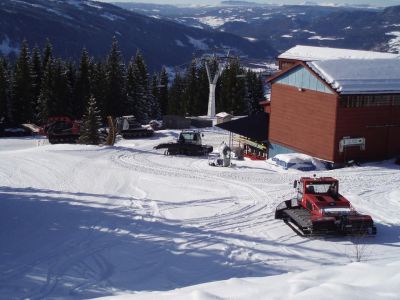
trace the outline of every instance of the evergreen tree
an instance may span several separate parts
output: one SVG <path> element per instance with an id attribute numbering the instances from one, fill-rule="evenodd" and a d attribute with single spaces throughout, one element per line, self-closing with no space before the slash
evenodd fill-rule
<path id="1" fill-rule="evenodd" d="M 71 105 L 72 99 L 71 88 L 68 81 L 67 74 L 67 69 L 64 62 L 58 58 L 54 63 L 53 70 L 53 95 L 54 99 L 53 100 L 54 106 L 53 115 L 63 115 L 67 114 Z"/>
<path id="2" fill-rule="evenodd" d="M 151 111 L 152 105 L 150 102 L 152 100 L 149 94 L 149 89 L 147 69 L 143 57 L 139 51 L 138 51 L 135 56 L 130 62 L 127 73 L 127 110 L 129 113 L 134 115 L 138 122 L 143 123 L 147 123 L 151 115 Z"/>
<path id="3" fill-rule="evenodd" d="M 185 87 L 184 91 L 182 107 L 185 113 L 191 116 L 192 116 L 196 113 L 195 109 L 196 105 L 199 100 L 198 93 L 198 89 L 197 70 L 196 61 L 193 59 L 189 67 L 186 72 L 185 77 Z"/>
<path id="4" fill-rule="evenodd" d="M 32 88 L 33 97 L 32 101 L 32 105 L 34 109 L 33 113 L 34 117 L 33 119 L 35 123 L 36 122 L 37 122 L 36 118 L 37 114 L 36 110 L 38 105 L 38 101 L 40 93 L 41 87 L 42 73 L 42 65 L 41 56 L 39 48 L 38 48 L 36 44 L 35 46 L 32 50 L 31 60 L 32 80 L 33 81 Z"/>
<path id="5" fill-rule="evenodd" d="M 90 71 L 91 61 L 87 52 L 86 49 L 83 49 L 81 55 L 79 67 L 76 80 L 74 96 L 73 115 L 77 118 L 81 118 L 87 106 L 87 102 L 89 99 L 91 94 L 90 79 Z"/>
<path id="6" fill-rule="evenodd" d="M 183 98 L 184 94 L 183 93 L 185 85 L 184 79 L 180 73 L 177 73 L 176 75 L 169 91 L 168 100 L 169 98 L 168 107 L 168 114 L 175 115 L 179 115 L 184 116 L 186 112 L 184 111 L 182 103 L 183 103 Z"/>
<path id="7" fill-rule="evenodd" d="M 100 111 L 98 110 L 96 101 L 94 97 L 90 97 L 89 101 L 88 101 L 86 113 L 83 118 L 83 124 L 81 128 L 81 133 L 78 142 L 82 144 L 98 145 L 101 142 L 99 133 L 99 129 L 101 126 L 101 120 Z"/>
<path id="8" fill-rule="evenodd" d="M 125 69 L 120 51 L 118 45 L 116 38 L 114 36 L 110 52 L 107 58 L 106 67 L 107 90 L 106 94 L 105 109 L 107 113 L 112 116 L 120 116 L 124 114 L 124 109 L 123 104 L 126 103 L 125 76 Z"/>
<path id="9" fill-rule="evenodd" d="M 262 106 L 258 103 L 264 98 L 263 91 L 263 86 L 262 79 L 254 72 L 249 69 L 246 73 L 246 88 L 245 99 L 246 113 L 250 115 L 263 111 Z"/>
<path id="10" fill-rule="evenodd" d="M 144 59 L 140 51 L 137 51 L 134 61 L 134 70 L 133 68 L 135 78 L 137 85 L 136 93 L 137 105 L 139 106 L 138 110 L 142 113 L 136 116 L 137 120 L 142 123 L 147 123 L 151 114 L 152 106 L 151 100 L 149 96 L 149 84 L 147 67 L 145 63 Z"/>
<path id="11" fill-rule="evenodd" d="M 150 102 L 152 105 L 150 118 L 160 120 L 161 118 L 160 98 L 160 86 L 159 77 L 155 73 L 152 78 L 151 88 L 150 97 L 152 98 Z"/>
<path id="12" fill-rule="evenodd" d="M 74 104 L 75 106 L 74 99 L 74 92 L 76 84 L 77 73 L 75 64 L 71 61 L 67 61 L 65 64 L 66 73 L 65 76 L 67 82 L 67 86 L 69 91 L 70 98 L 67 106 L 67 110 L 65 113 L 69 115 L 73 116 L 75 111 Z"/>
<path id="13" fill-rule="evenodd" d="M 169 82 L 168 75 L 165 68 L 163 66 L 160 74 L 159 87 L 159 99 L 160 105 L 161 115 L 166 115 L 168 110 L 168 88 Z"/>
<path id="14" fill-rule="evenodd" d="M 49 40 L 50 39 L 46 39 L 46 43 L 44 49 L 43 48 L 42 63 L 42 68 L 40 68 L 44 71 L 48 63 L 52 61 L 53 57 L 52 50 L 52 46 Z"/>
<path id="15" fill-rule="evenodd" d="M 9 120 L 9 112 L 8 110 L 10 97 L 9 99 L 10 78 L 10 75 L 8 71 L 8 66 L 6 61 L 4 58 L 0 57 L 0 123 L 2 119 L 3 120 Z"/>
<path id="16" fill-rule="evenodd" d="M 239 59 L 232 59 L 229 63 L 227 67 L 223 72 L 221 79 L 221 84 L 220 89 L 219 100 L 217 103 L 218 111 L 232 112 L 235 114 L 243 114 L 245 111 L 245 105 L 244 101 L 245 93 L 245 81 L 241 78 L 237 77 L 244 74 L 244 70 L 240 66 Z"/>
<path id="17" fill-rule="evenodd" d="M 53 64 L 51 59 L 46 65 L 43 75 L 41 85 L 41 89 L 38 101 L 37 108 L 37 114 L 36 118 L 40 124 L 46 124 L 49 116 L 51 116 L 54 112 L 54 97 L 53 74 Z"/>
<path id="18" fill-rule="evenodd" d="M 104 65 L 100 62 L 94 64 L 91 71 L 91 88 L 93 97 L 95 98 L 99 109 L 102 113 L 102 118 L 104 119 L 108 116 L 108 112 L 105 109 L 106 102 L 107 82 L 106 74 Z"/>
<path id="19" fill-rule="evenodd" d="M 17 123 L 21 123 L 29 121 L 33 121 L 34 117 L 34 110 L 33 103 L 32 99 L 34 98 L 33 91 L 33 82 L 29 51 L 26 41 L 23 41 L 18 59 L 17 59 L 15 67 L 12 90 L 13 88 L 12 103 L 12 121 Z"/>

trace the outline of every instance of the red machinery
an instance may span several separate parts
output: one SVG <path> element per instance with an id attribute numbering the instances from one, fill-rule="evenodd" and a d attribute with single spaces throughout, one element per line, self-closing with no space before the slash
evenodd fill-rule
<path id="1" fill-rule="evenodd" d="M 307 177 L 303 177 L 294 182 L 294 188 L 297 188 L 297 197 L 293 199 L 282 202 L 276 209 L 275 218 L 284 220 L 290 227 L 298 233 L 305 236 L 327 234 L 356 235 L 375 235 L 377 231 L 371 216 L 358 213 L 352 206 L 348 200 L 340 194 L 338 190 L 339 184 L 337 179 L 330 177 L 313 178 Z"/>
<path id="2" fill-rule="evenodd" d="M 49 118 L 47 125 L 44 126 L 44 134 L 48 137 L 50 144 L 67 143 L 76 143 L 80 135 L 81 121 L 77 121 L 67 116 L 55 116 Z"/>

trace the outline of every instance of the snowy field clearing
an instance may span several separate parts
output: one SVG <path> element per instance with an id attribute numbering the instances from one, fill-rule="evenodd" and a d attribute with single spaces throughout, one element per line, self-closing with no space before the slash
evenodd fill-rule
<path id="1" fill-rule="evenodd" d="M 363 241 L 362 263 L 354 263 L 356 246 L 350 238 L 311 239 L 299 237 L 280 220 L 274 220 L 274 210 L 279 203 L 295 195 L 292 185 L 294 179 L 316 173 L 282 169 L 263 161 L 234 161 L 235 166 L 231 168 L 220 168 L 208 166 L 206 157 L 164 156 L 161 151 L 153 151 L 153 146 L 177 137 L 177 131 L 160 131 L 148 140 L 122 140 L 112 147 L 104 147 L 77 145 L 48 145 L 45 140 L 34 138 L 18 138 L 0 139 L 0 299 L 82 299 L 111 296 L 118 299 L 279 299 L 283 297 L 304 299 L 309 297 L 332 299 L 399 299 L 400 289 L 400 168 L 391 161 L 337 170 L 316 172 L 318 176 L 333 176 L 340 180 L 341 193 L 348 197 L 358 210 L 372 215 L 378 228 L 377 236 Z M 216 147 L 229 136 L 221 131 L 206 131 L 204 141 Z"/>

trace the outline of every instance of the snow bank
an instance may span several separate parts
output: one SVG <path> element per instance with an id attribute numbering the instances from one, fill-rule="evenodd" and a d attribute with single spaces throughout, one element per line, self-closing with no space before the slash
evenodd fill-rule
<path id="1" fill-rule="evenodd" d="M 400 282 L 400 261 L 391 264 L 381 265 L 375 265 L 364 263 L 352 263 L 346 266 L 326 267 L 299 273 L 290 273 L 262 278 L 252 278 L 234 279 L 198 285 L 166 292 L 148 292 L 99 298 L 103 300 L 116 299 L 121 300 L 148 300 L 152 299 L 171 300 L 205 300 L 228 299 L 244 300 L 249 299 L 294 299 L 298 300 L 321 299 L 343 300 L 354 299 L 398 299 Z"/>
<path id="2" fill-rule="evenodd" d="M 297 153 L 288 153 L 286 154 L 279 154 L 267 160 L 270 163 L 274 163 L 279 166 L 283 167 L 285 170 L 290 169 L 296 169 L 301 171 L 305 171 L 324 170 L 326 169 L 324 164 L 316 159 L 312 157 L 305 154 Z"/>

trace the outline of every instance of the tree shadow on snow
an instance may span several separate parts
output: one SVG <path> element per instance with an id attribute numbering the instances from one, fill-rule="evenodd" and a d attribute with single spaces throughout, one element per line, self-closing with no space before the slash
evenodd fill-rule
<path id="1" fill-rule="evenodd" d="M 225 237 L 198 228 L 184 227 L 179 223 L 137 214 L 126 207 L 119 209 L 110 209 L 94 206 L 105 195 L 98 195 L 98 201 L 80 202 L 56 191 L 0 187 L 0 295 L 6 299 L 40 299 L 47 298 L 80 299 L 104 296 L 121 291 L 167 290 L 185 286 L 237 277 L 262 276 L 283 273 L 281 269 L 263 264 L 255 264 L 229 259 L 223 251 L 213 249 L 212 244 L 224 243 Z"/>
<path id="2" fill-rule="evenodd" d="M 0 187 L 0 295 L 6 299 L 41 299 L 45 298 L 84 299 L 111 295 L 116 292 L 168 290 L 186 286 L 238 277 L 263 276 L 280 274 L 287 271 L 267 262 L 241 259 L 230 256 L 230 247 L 229 240 L 233 239 L 251 242 L 278 245 L 277 241 L 268 241 L 237 234 L 206 230 L 199 227 L 184 226 L 178 221 L 167 220 L 150 214 L 141 215 L 132 208 L 125 207 L 109 209 L 106 202 L 103 207 L 94 206 L 108 197 L 110 202 L 120 200 L 129 200 L 123 197 L 78 193 L 68 193 L 30 188 L 20 188 Z M 264 253 L 283 260 L 291 259 L 292 253 L 279 253 L 278 247 L 276 253 Z M 292 246 L 300 252 L 307 247 L 300 242 Z M 87 201 L 82 201 L 71 196 L 88 197 Z"/>

